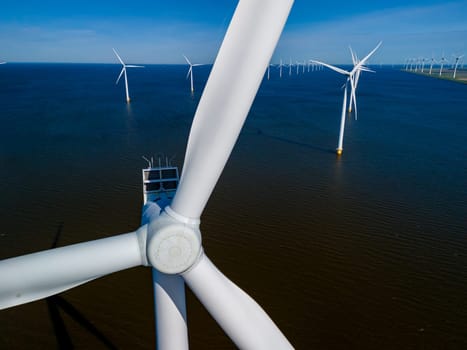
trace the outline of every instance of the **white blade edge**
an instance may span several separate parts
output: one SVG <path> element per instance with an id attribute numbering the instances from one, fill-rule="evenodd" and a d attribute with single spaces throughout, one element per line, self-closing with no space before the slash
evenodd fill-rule
<path id="1" fill-rule="evenodd" d="M 216 321 L 238 348 L 243 349 L 267 350 L 274 349 L 293 349 L 293 347 L 266 313 L 255 301 L 220 272 L 206 256 L 202 255 L 196 266 L 182 275 L 186 283 Z"/>
<path id="2" fill-rule="evenodd" d="M 367 60 L 371 57 L 382 44 L 382 41 L 380 41 L 374 49 L 362 59 L 356 67 L 358 67 L 360 65 L 364 65 Z"/>
<path id="3" fill-rule="evenodd" d="M 319 61 L 314 60 L 310 60 L 311 62 L 322 65 L 328 68 L 337 72 L 345 75 L 349 75 L 351 73 L 338 67 L 336 67 L 332 65 Z"/>
<path id="4" fill-rule="evenodd" d="M 188 64 L 191 66 L 192 65 L 188 58 L 184 55 L 183 56 Z"/>
<path id="5" fill-rule="evenodd" d="M 219 178 L 236 141 L 260 85 L 292 6 L 293 0 L 241 0 L 238 4 L 213 67 L 197 109 L 190 133 L 183 170 L 178 189 L 171 206 L 176 213 L 188 218 L 198 219 L 204 208 Z"/>
<path id="6" fill-rule="evenodd" d="M 121 77 L 125 70 L 125 66 L 124 66 L 121 71 L 116 81 L 116 85 L 117 85 Z"/>
<path id="7" fill-rule="evenodd" d="M 192 70 L 192 66 L 190 66 L 186 76 L 186 79 L 188 79 Z"/>
<path id="8" fill-rule="evenodd" d="M 146 66 L 134 65 L 128 65 L 124 66 L 126 67 L 129 68 L 127 67 L 134 68 L 143 68 Z"/>
<path id="9" fill-rule="evenodd" d="M 39 252 L 0 261 L 0 309 L 6 308 L 38 300 L 64 291 L 102 276 L 125 269 L 138 266 L 143 264 L 143 256 L 136 232 L 147 229 L 144 225 L 138 231 L 102 239 Z"/>
<path id="10" fill-rule="evenodd" d="M 125 65 L 123 61 L 120 57 L 117 52 L 113 47 L 112 49 L 120 62 L 123 66 Z"/>
<path id="11" fill-rule="evenodd" d="M 191 66 L 202 66 L 206 64 L 204 64 L 194 64 Z"/>
<path id="12" fill-rule="evenodd" d="M 356 55 L 352 49 L 350 45 L 349 44 L 350 53 L 351 51 L 352 61 L 355 66 L 358 62 L 357 56 Z"/>
<path id="13" fill-rule="evenodd" d="M 377 73 L 373 70 L 372 70 L 369 68 L 365 66 L 360 66 L 359 70 L 355 73 L 358 74 L 360 73 L 358 72 L 364 71 L 372 73 Z"/>

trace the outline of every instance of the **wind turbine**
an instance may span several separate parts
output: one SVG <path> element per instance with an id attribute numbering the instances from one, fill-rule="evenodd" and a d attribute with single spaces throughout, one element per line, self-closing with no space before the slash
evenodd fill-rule
<path id="1" fill-rule="evenodd" d="M 424 58 L 422 58 L 421 61 L 422 61 L 421 66 L 421 72 L 424 73 L 424 68 L 426 59 Z"/>
<path id="2" fill-rule="evenodd" d="M 455 59 L 455 64 L 454 68 L 453 79 L 457 78 L 456 77 L 457 68 L 459 63 L 459 60 L 465 56 L 463 55 L 459 55 L 461 56 L 456 56 Z"/>
<path id="3" fill-rule="evenodd" d="M 435 60 L 433 56 L 432 56 L 430 64 L 429 75 L 433 74 L 432 73 L 432 69 L 435 62 Z"/>
<path id="4" fill-rule="evenodd" d="M 124 76 L 125 84 L 126 99 L 127 103 L 130 103 L 130 99 L 129 92 L 127 75 L 126 68 L 142 68 L 145 66 L 131 65 L 126 65 L 118 54 L 116 50 L 113 47 L 113 50 L 118 59 L 122 65 L 122 69 L 117 79 L 116 83 L 117 85 L 123 73 Z"/>
<path id="5" fill-rule="evenodd" d="M 443 75 L 442 74 L 444 63 L 447 62 L 446 58 L 444 56 L 444 52 L 440 62 L 440 67 L 439 76 Z"/>
<path id="6" fill-rule="evenodd" d="M 364 70 L 368 71 L 373 72 L 365 67 L 363 68 L 365 69 L 360 69 L 355 72 L 354 86 L 353 88 L 355 92 L 351 94 L 350 99 L 348 110 L 349 113 L 353 112 L 352 111 L 352 106 L 354 105 L 356 109 L 356 99 L 355 101 L 356 95 L 356 91 L 358 84 L 361 72 Z M 356 54 L 352 49 L 349 45 L 349 48 L 351 53 L 352 59 L 354 66 L 358 64 L 359 60 Z M 377 50 L 382 43 L 381 41 L 375 49 L 375 51 Z M 355 118 L 357 119 L 357 114 L 355 114 Z M 366 57 L 368 58 L 372 55 L 368 56 Z"/>
<path id="7" fill-rule="evenodd" d="M 267 71 L 267 80 L 270 80 L 270 67 L 271 67 L 275 66 L 272 64 L 268 64 Z"/>
<path id="8" fill-rule="evenodd" d="M 374 72 L 364 66 L 364 65 L 368 59 L 372 56 L 377 49 L 381 46 L 382 42 L 379 42 L 377 46 L 360 61 L 358 59 L 354 54 L 352 50 L 351 51 L 354 62 L 354 67 L 350 72 L 340 68 L 333 66 L 329 64 L 314 60 L 312 62 L 329 68 L 337 72 L 348 76 L 347 80 L 346 80 L 344 92 L 345 98 L 347 98 L 347 83 L 350 82 L 351 90 L 351 94 L 350 103 L 353 103 L 355 107 L 355 118 L 357 119 L 356 89 L 355 79 L 357 71 L 365 71 Z M 336 151 L 339 156 L 343 153 L 343 139 L 345 123 L 341 121 L 338 146 Z M 346 106 L 346 103 L 342 104 L 345 111 Z"/>
<path id="9" fill-rule="evenodd" d="M 243 349 L 292 349 L 291 345 L 274 323 L 258 304 L 217 269 L 207 256 L 201 245 L 200 217 L 235 144 L 278 41 L 294 0 L 240 0 L 226 34 L 195 114 L 189 137 L 181 179 L 172 202 L 162 210 L 154 203 L 143 209 L 143 220 L 148 222 L 133 232 L 64 247 L 48 250 L 0 261 L 0 308 L 6 308 L 34 301 L 59 293 L 108 274 L 140 265 L 153 267 L 156 309 L 157 348 L 161 350 L 184 350 L 188 348 L 184 286 L 185 282 L 237 347 Z"/>
<path id="10" fill-rule="evenodd" d="M 292 69 L 293 63 L 292 65 L 292 60 L 290 57 L 289 70 L 289 75 L 290 77 L 292 73 Z"/>
<path id="11" fill-rule="evenodd" d="M 189 69 L 187 73 L 186 80 L 190 75 L 191 87 L 191 93 L 195 92 L 194 91 L 193 78 L 193 67 L 196 66 L 201 66 L 204 64 L 192 64 L 189 60 L 184 54 L 183 56 L 188 64 L 189 64 Z"/>
<path id="12" fill-rule="evenodd" d="M 280 78 L 282 78 L 282 75 L 283 65 L 284 67 L 283 62 L 281 57 L 280 62 L 279 66 L 278 64 Z"/>
<path id="13" fill-rule="evenodd" d="M 379 42 L 377 46 L 366 56 L 360 61 L 358 59 L 351 49 L 352 58 L 354 65 L 353 69 L 350 72 L 334 66 L 319 61 L 313 60 L 311 61 L 317 64 L 327 67 L 337 72 L 348 76 L 348 80 L 350 81 L 351 89 L 350 103 L 348 104 L 353 104 L 355 108 L 355 117 L 357 120 L 356 88 L 358 83 L 360 72 L 363 71 L 374 72 L 366 67 L 364 65 L 368 59 L 372 56 L 377 49 L 381 46 L 382 42 Z M 349 111 L 351 111 L 350 106 L 349 107 Z"/>

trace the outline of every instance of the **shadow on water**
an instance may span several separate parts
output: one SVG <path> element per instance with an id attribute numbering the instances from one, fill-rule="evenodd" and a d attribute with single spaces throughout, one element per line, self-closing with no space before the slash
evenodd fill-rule
<path id="1" fill-rule="evenodd" d="M 278 136 L 276 136 L 264 133 L 261 129 L 257 128 L 256 134 L 268 138 L 295 145 L 299 146 L 304 147 L 329 154 L 330 153 L 335 154 L 335 149 L 331 149 L 327 148 L 319 147 L 315 145 L 310 144 L 297 141 Z"/>
<path id="2" fill-rule="evenodd" d="M 97 339 L 104 346 L 109 349 L 117 349 L 117 347 L 95 326 L 79 311 L 74 306 L 59 295 L 54 295 L 46 298 L 46 301 L 50 316 L 53 326 L 59 349 L 72 349 L 74 348 L 72 340 L 68 332 L 64 321 L 60 312 L 60 310 L 67 315 L 78 324 Z M 61 222 L 58 227 L 51 249 L 56 248 L 63 229 L 63 222 Z"/>

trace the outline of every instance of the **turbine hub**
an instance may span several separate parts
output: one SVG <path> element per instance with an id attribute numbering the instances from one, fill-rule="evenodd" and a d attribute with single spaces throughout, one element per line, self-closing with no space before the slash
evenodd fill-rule
<path id="1" fill-rule="evenodd" d="M 177 274 L 185 272 L 194 265 L 202 252 L 201 243 L 201 236 L 199 228 L 199 222 L 183 222 L 178 220 L 165 211 L 157 219 L 152 221 L 148 227 L 147 253 L 147 257 L 151 265 L 159 271 L 168 274 Z M 171 212 L 170 208 L 167 208 L 169 213 Z"/>

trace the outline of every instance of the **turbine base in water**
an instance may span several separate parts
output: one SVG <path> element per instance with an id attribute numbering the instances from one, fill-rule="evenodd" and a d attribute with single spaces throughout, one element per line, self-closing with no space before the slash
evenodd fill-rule
<path id="1" fill-rule="evenodd" d="M 337 149 L 336 150 L 336 154 L 339 156 L 341 156 L 343 152 L 343 149 L 339 148 Z"/>

